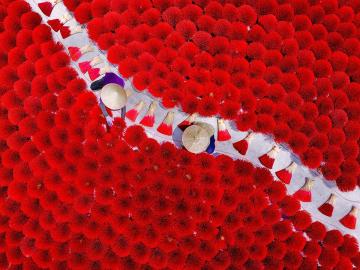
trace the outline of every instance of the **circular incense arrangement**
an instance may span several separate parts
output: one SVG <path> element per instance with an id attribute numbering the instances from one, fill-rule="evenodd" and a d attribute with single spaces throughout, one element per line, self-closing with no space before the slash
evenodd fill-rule
<path id="1" fill-rule="evenodd" d="M 360 270 L 360 227 L 357 221 L 360 205 L 359 192 L 348 192 L 357 185 L 359 170 L 358 140 L 360 135 L 357 101 L 360 78 L 359 44 L 360 8 L 358 0 L 292 0 L 288 1 L 272 0 L 244 1 L 228 0 L 1 0 L 0 48 L 0 269 L 38 269 L 213 270 Z"/>

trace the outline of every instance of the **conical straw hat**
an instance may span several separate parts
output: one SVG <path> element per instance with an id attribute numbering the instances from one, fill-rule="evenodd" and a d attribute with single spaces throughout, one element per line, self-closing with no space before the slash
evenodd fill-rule
<path id="1" fill-rule="evenodd" d="M 213 134 L 214 135 L 215 130 L 214 130 L 213 126 L 207 123 L 203 122 L 202 122 L 198 121 L 200 122 L 195 122 L 192 124 L 197 125 L 201 127 L 207 131 L 209 135 L 210 138 Z"/>
<path id="2" fill-rule="evenodd" d="M 191 125 L 185 129 L 182 135 L 182 141 L 183 145 L 188 151 L 196 154 L 199 153 L 206 151 L 206 150 L 210 143 L 210 137 L 207 131 L 203 128 L 197 125 Z"/>
<path id="3" fill-rule="evenodd" d="M 118 110 L 125 106 L 125 105 L 127 101 L 127 96 L 126 92 L 120 85 L 113 83 L 109 83 L 104 86 L 101 90 L 100 97 L 105 106 L 112 110 Z"/>

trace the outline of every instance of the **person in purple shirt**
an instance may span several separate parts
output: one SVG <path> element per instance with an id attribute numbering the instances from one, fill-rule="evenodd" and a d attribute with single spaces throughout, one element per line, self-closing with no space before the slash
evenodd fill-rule
<path id="1" fill-rule="evenodd" d="M 106 85 L 111 84 L 116 84 L 120 86 L 123 88 L 125 84 L 124 80 L 120 77 L 114 73 L 110 72 L 108 72 L 101 78 L 91 83 L 90 88 L 93 91 L 99 91 L 103 89 Z M 111 126 L 112 124 L 113 118 L 109 114 L 107 110 L 107 109 L 114 110 L 118 110 L 116 109 L 107 107 L 104 103 L 100 96 L 99 101 L 99 105 L 103 114 L 106 119 L 108 125 Z M 125 119 L 126 108 L 125 106 L 121 108 L 121 117 Z"/>
<path id="2" fill-rule="evenodd" d="M 114 83 L 119 85 L 122 87 L 124 87 L 125 83 L 123 79 L 114 73 L 110 72 L 107 72 L 102 78 L 93 82 L 92 83 L 90 87 L 93 91 L 101 90 L 101 88 L 107 84 L 112 83 Z"/>

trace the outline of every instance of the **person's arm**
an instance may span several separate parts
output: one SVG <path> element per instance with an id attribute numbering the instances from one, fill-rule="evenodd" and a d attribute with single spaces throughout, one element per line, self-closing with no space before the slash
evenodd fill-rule
<path id="1" fill-rule="evenodd" d="M 215 139 L 213 134 L 210 138 L 210 143 L 207 149 L 206 148 L 206 152 L 209 154 L 212 154 L 215 150 Z"/>
<path id="2" fill-rule="evenodd" d="M 126 111 L 126 106 L 124 106 L 121 110 L 121 118 L 125 119 Z"/>
<path id="3" fill-rule="evenodd" d="M 101 100 L 100 98 L 99 103 L 99 105 L 102 112 L 105 118 L 108 125 L 111 126 L 112 126 L 113 119 L 108 113 L 105 106 Z"/>

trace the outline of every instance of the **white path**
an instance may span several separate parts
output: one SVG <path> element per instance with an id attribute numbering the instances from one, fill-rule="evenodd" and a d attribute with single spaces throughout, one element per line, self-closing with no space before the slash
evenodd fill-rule
<path id="1" fill-rule="evenodd" d="M 314 220 L 318 220 L 325 224 L 330 229 L 336 229 L 354 236 L 360 241 L 360 223 L 355 230 L 350 230 L 342 226 L 338 221 L 342 217 L 347 214 L 353 205 L 357 206 L 360 210 L 360 192 L 359 188 L 352 192 L 345 193 L 338 190 L 335 184 L 326 180 L 314 170 L 310 170 L 301 164 L 299 159 L 291 153 L 287 146 L 281 144 L 279 153 L 271 171 L 276 180 L 275 172 L 287 166 L 293 160 L 298 164 L 297 168 L 293 174 L 292 182 L 287 186 L 287 193 L 292 194 L 304 184 L 306 176 L 316 180 L 312 189 L 312 202 L 301 204 L 303 209 L 309 212 Z M 237 131 L 232 123 L 226 122 L 232 137 L 231 142 L 216 142 L 216 147 L 215 154 L 225 154 L 235 159 L 245 159 L 257 166 L 263 166 L 258 162 L 258 157 L 268 151 L 274 144 L 272 137 L 257 133 L 251 143 L 246 156 L 242 156 L 236 152 L 232 146 L 232 142 L 235 142 L 245 137 L 247 133 Z M 118 74 L 117 67 L 108 63 L 106 57 L 106 53 L 98 50 L 96 45 L 89 39 L 86 31 L 84 28 L 82 33 L 76 34 L 66 39 L 62 39 L 59 33 L 53 32 L 54 39 L 62 43 L 64 47 L 73 46 L 81 47 L 87 44 L 93 44 L 94 52 L 89 53 L 80 59 L 80 61 L 90 60 L 96 56 L 100 56 L 105 63 L 110 66 L 112 71 Z M 160 142 L 169 141 L 179 145 L 179 134 L 177 133 L 172 137 L 163 135 L 156 131 L 157 127 L 161 122 L 168 111 L 159 104 L 156 111 L 155 123 L 154 128 L 145 128 L 147 134 Z M 130 80 L 126 80 L 125 88 L 131 90 L 132 93 L 128 100 L 127 109 L 133 108 L 140 100 L 144 101 L 146 105 L 138 117 L 137 124 L 146 112 L 146 109 L 154 99 L 148 92 L 140 92 L 133 88 Z M 331 193 L 335 193 L 337 198 L 332 218 L 323 215 L 316 209 L 328 198 Z M 62 2 L 56 5 L 50 18 L 43 15 L 33 0 L 28 1 L 32 8 L 42 16 L 45 23 L 49 19 L 58 18 L 68 11 Z M 171 110 L 175 112 L 174 127 L 188 116 L 178 108 Z M 217 124 L 216 117 L 208 118 L 199 117 L 197 120 L 211 123 L 216 130 Z M 79 70 L 77 63 L 71 62 L 72 66 L 78 71 L 80 77 L 83 78 L 90 86 L 91 80 Z M 74 18 L 65 25 L 73 26 L 78 25 Z M 135 124 L 127 119 L 126 119 L 127 126 Z"/>

